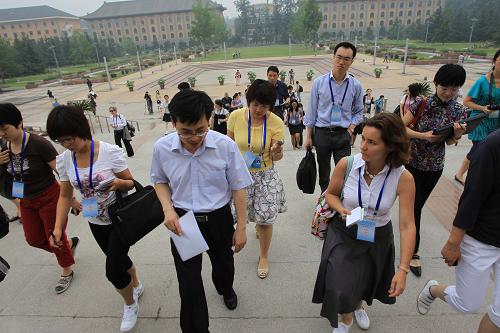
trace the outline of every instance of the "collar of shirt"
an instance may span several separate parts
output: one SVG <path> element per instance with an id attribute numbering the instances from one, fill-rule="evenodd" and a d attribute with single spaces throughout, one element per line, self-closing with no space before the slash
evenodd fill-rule
<path id="1" fill-rule="evenodd" d="M 357 170 L 357 169 L 361 168 L 361 174 L 364 174 L 365 172 L 366 163 L 360 156 L 359 160 L 353 162 L 353 170 Z M 382 170 L 374 177 L 374 179 L 379 177 L 382 176 L 386 177 L 385 176 L 389 169 L 389 166 L 386 164 Z"/>
<path id="2" fill-rule="evenodd" d="M 348 81 L 350 76 L 351 76 L 349 72 L 346 72 L 346 74 L 343 80 L 341 81 L 343 82 L 338 85 L 342 85 L 347 79 Z M 338 80 L 337 82 L 333 75 L 333 71 L 330 71 L 330 79 L 333 79 L 334 82 L 338 84 Z"/>
<path id="3" fill-rule="evenodd" d="M 184 155 L 188 155 L 197 156 L 201 155 L 205 150 L 207 148 L 215 149 L 216 147 L 215 138 L 214 140 L 213 134 L 211 130 L 209 130 L 205 136 L 203 143 L 195 152 L 194 154 L 189 153 L 186 149 L 183 148 L 182 145 L 179 135 L 177 134 L 174 135 L 171 147 L 170 149 L 172 152 L 177 151 L 183 153 Z"/>

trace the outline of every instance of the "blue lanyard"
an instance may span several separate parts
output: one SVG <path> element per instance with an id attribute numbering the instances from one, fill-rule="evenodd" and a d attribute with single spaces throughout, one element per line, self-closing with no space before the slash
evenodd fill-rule
<path id="1" fill-rule="evenodd" d="M 374 213 L 375 217 L 376 216 L 380 206 L 381 200 L 387 179 L 390 174 L 392 169 L 390 167 L 385 179 L 378 197 Z M 362 203 L 361 194 L 361 168 L 359 168 L 358 171 L 359 176 L 358 179 L 358 202 L 360 207 L 363 207 Z"/>
<path id="2" fill-rule="evenodd" d="M 94 150 L 94 140 L 92 140 L 91 147 L 90 162 L 89 181 L 89 186 L 92 190 L 93 188 L 92 176 L 93 170 Z M 81 192 L 83 195 L 83 188 L 79 175 L 78 170 L 75 153 L 73 153 L 73 161 L 75 172 L 77 182 Z"/>
<path id="3" fill-rule="evenodd" d="M 262 143 L 262 147 L 261 154 L 263 154 L 265 150 L 266 143 L 267 123 L 267 117 L 265 114 L 264 119 L 263 126 Z M 248 147 L 250 150 L 251 144 L 251 122 L 250 111 L 248 111 L 248 132 L 247 141 Z"/>
<path id="4" fill-rule="evenodd" d="M 328 79 L 331 96 L 332 104 L 335 105 L 335 99 L 333 94 L 332 85 L 331 80 L 332 82 L 332 78 L 329 77 Z M 349 84 L 350 82 L 348 78 L 347 82 L 346 87 L 344 91 L 343 97 L 341 102 L 340 105 L 342 108 L 346 95 L 347 91 L 348 91 Z"/>
<path id="5" fill-rule="evenodd" d="M 24 168 L 23 170 L 24 158 L 24 151 L 26 139 L 26 133 L 27 132 L 23 131 L 23 137 L 20 155 L 20 177 L 21 183 L 23 180 L 23 174 Z M 13 156 L 11 148 L 11 142 L 9 142 L 9 153 L 10 163 L 12 174 L 15 180 L 15 174 L 13 160 Z"/>

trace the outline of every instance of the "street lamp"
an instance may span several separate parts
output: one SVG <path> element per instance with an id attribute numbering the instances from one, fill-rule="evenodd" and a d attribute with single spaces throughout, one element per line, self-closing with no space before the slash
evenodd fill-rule
<path id="1" fill-rule="evenodd" d="M 476 18 L 472 18 L 471 20 L 472 24 L 471 25 L 471 29 L 469 39 L 469 43 L 470 45 L 472 41 L 472 37 L 475 23 L 479 20 Z"/>
<path id="2" fill-rule="evenodd" d="M 426 23 L 426 30 L 425 39 L 425 43 L 427 43 L 428 39 L 428 35 L 430 22 L 427 18 Z"/>
<path id="3" fill-rule="evenodd" d="M 58 60 L 55 52 L 55 46 L 53 45 L 48 47 L 50 48 L 48 49 L 51 49 L 54 57 L 58 73 L 59 73 L 59 77 L 61 78 L 61 72 L 59 66 Z"/>

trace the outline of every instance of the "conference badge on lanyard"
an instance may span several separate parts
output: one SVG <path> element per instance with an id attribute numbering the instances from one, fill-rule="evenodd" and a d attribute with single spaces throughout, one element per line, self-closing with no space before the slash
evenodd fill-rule
<path id="1" fill-rule="evenodd" d="M 376 226 L 375 222 L 366 219 L 363 215 L 363 220 L 357 224 L 357 239 L 362 241 L 375 242 L 375 234 Z M 386 182 L 388 177 L 391 172 L 390 168 L 386 176 L 377 200 L 376 207 L 373 215 L 376 216 L 378 212 Z M 358 169 L 359 176 L 358 181 L 358 202 L 361 208 L 363 205 L 361 195 L 361 168 Z"/>
<path id="2" fill-rule="evenodd" d="M 24 162 L 24 152 L 26 140 L 26 132 L 23 132 L 23 137 L 20 155 L 20 180 L 18 181 L 15 180 L 15 176 L 13 159 L 13 155 L 11 152 L 11 144 L 9 141 L 9 153 L 11 170 L 14 180 L 12 184 L 12 197 L 21 199 L 24 198 L 24 187 L 23 176 L 24 168 L 23 170 Z"/>
<path id="3" fill-rule="evenodd" d="M 265 149 L 266 144 L 267 124 L 267 118 L 268 117 L 264 116 L 263 128 L 262 141 L 262 146 L 261 153 L 257 155 L 252 151 L 251 146 L 251 123 L 250 110 L 248 116 L 248 134 L 247 138 L 248 150 L 243 155 L 247 168 L 251 168 L 260 169 L 263 163 L 263 156 Z"/>
<path id="4" fill-rule="evenodd" d="M 82 211 L 83 217 L 88 218 L 93 218 L 98 216 L 98 203 L 96 197 L 90 197 L 88 198 L 84 198 L 82 201 L 83 210 Z M 94 149 L 94 140 L 92 140 L 91 149 L 90 159 L 89 182 L 89 187 L 93 190 L 92 175 L 93 171 Z M 73 161 L 75 172 L 77 182 L 83 197 L 84 194 L 83 187 L 79 176 L 76 158 L 75 154 L 73 152 Z"/>
<path id="5" fill-rule="evenodd" d="M 342 119 L 342 108 L 348 89 L 350 80 L 347 80 L 346 87 L 340 104 L 336 104 L 335 102 L 335 98 L 333 94 L 332 83 L 331 84 L 332 78 L 329 77 L 329 86 L 331 95 L 332 105 L 330 113 L 331 115 L 331 125 L 340 125 L 340 123 Z"/>

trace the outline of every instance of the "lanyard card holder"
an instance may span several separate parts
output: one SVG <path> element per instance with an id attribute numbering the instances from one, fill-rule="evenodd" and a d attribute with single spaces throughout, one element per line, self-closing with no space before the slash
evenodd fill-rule
<path id="1" fill-rule="evenodd" d="M 24 182 L 20 181 L 13 181 L 12 186 L 12 197 L 21 199 L 24 198 Z"/>
<path id="2" fill-rule="evenodd" d="M 332 123 L 340 123 L 341 121 L 341 110 L 339 106 L 340 105 L 333 105 L 331 111 L 331 119 Z"/>
<path id="3" fill-rule="evenodd" d="M 359 240 L 371 242 L 375 242 L 375 231 L 376 227 L 375 222 L 367 220 L 363 220 L 358 223 L 357 238 Z"/>
<path id="4" fill-rule="evenodd" d="M 93 197 L 89 198 L 87 198 L 82 200 L 83 212 L 83 217 L 88 218 L 93 218 L 98 216 L 98 207 L 97 198 Z"/>
<path id="5" fill-rule="evenodd" d="M 247 168 L 251 168 L 255 161 L 256 161 L 257 157 L 257 156 L 250 151 L 246 151 L 243 155 L 244 160 L 247 167 Z"/>

